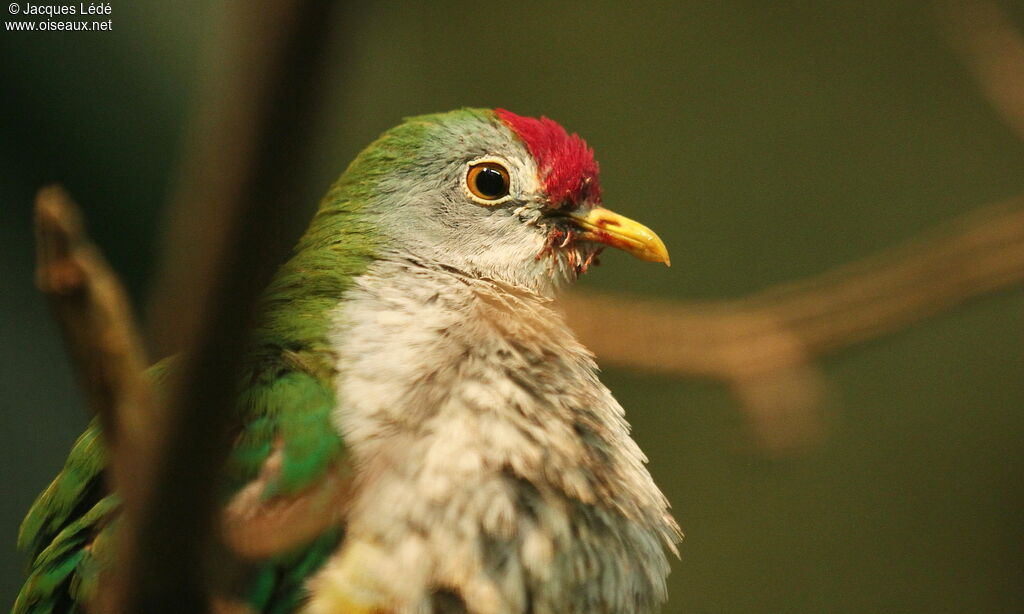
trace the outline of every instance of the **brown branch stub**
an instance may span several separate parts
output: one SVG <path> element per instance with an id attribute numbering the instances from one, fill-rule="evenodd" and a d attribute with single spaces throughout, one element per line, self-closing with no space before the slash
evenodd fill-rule
<path id="1" fill-rule="evenodd" d="M 57 186 L 48 186 L 39 190 L 36 199 L 37 262 L 36 281 L 38 288 L 46 295 L 64 295 L 83 290 L 86 280 L 80 261 L 82 251 L 89 251 L 88 259 L 96 258 L 96 254 L 85 238 L 79 213 L 64 190 Z"/>
<path id="2" fill-rule="evenodd" d="M 79 210 L 61 187 L 52 186 L 40 189 L 36 201 L 37 266 L 36 285 L 47 296 L 63 334 L 81 385 L 87 396 L 90 408 L 101 420 L 107 444 L 112 450 L 114 482 L 130 497 L 136 488 L 131 468 L 138 450 L 147 445 L 145 424 L 152 409 L 152 396 L 144 372 L 147 361 L 126 292 L 118 279 L 86 234 Z"/>

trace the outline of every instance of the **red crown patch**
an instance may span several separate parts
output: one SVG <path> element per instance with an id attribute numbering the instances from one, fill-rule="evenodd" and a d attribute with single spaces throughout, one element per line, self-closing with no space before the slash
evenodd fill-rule
<path id="1" fill-rule="evenodd" d="M 599 168 L 592 150 L 578 134 L 568 134 L 560 124 L 546 117 L 536 118 L 520 116 L 504 109 L 495 109 L 496 115 L 522 140 L 537 163 L 542 184 L 550 199 L 552 206 L 558 207 L 567 204 L 574 207 L 586 201 L 598 206 L 601 200 L 601 190 L 599 182 Z"/>

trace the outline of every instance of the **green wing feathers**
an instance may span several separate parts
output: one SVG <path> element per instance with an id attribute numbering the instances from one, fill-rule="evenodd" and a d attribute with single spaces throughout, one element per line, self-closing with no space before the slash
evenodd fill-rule
<path id="1" fill-rule="evenodd" d="M 334 406 L 334 392 L 319 379 L 301 371 L 285 370 L 263 376 L 242 394 L 241 401 L 253 417 L 238 438 L 228 466 L 229 476 L 236 489 L 255 478 L 278 442 L 282 454 L 281 471 L 268 482 L 263 494 L 265 498 L 298 492 L 316 481 L 333 462 L 338 460 L 343 448 L 341 439 L 331 424 L 330 416 Z"/>
<path id="2" fill-rule="evenodd" d="M 111 526 L 119 505 L 117 497 L 107 491 L 104 474 L 107 458 L 107 453 L 98 419 L 94 418 L 72 448 L 62 470 L 53 481 L 37 498 L 20 527 L 17 546 L 29 554 L 29 576 L 12 609 L 12 614 L 42 614 L 80 611 L 87 593 L 94 585 L 102 549 L 92 547 L 101 533 Z M 158 363 L 149 369 L 147 374 L 158 391 L 175 361 L 173 357 Z"/>
<path id="3" fill-rule="evenodd" d="M 103 496 L 102 476 L 106 461 L 106 453 L 97 419 L 93 419 L 73 447 L 63 469 L 57 477 L 38 497 L 21 525 L 18 538 L 18 546 L 29 553 L 34 559 L 43 549 L 49 546 L 68 523 L 94 504 Z"/>
<path id="4" fill-rule="evenodd" d="M 114 517 L 118 504 L 116 496 L 106 493 L 103 474 L 106 456 L 98 421 L 94 419 L 74 445 L 62 471 L 46 490 L 38 497 L 22 524 L 18 540 L 19 547 L 28 552 L 31 561 L 29 576 L 12 610 L 12 614 L 37 614 L 80 611 L 75 602 L 84 601 L 82 592 L 89 589 L 94 574 L 78 572 L 93 567 L 90 560 L 93 555 L 90 545 Z"/>
<path id="5" fill-rule="evenodd" d="M 103 498 L 83 515 L 68 522 L 47 547 L 43 548 L 34 558 L 31 573 L 16 601 L 12 613 L 19 614 L 23 612 L 35 614 L 82 611 L 82 605 L 94 594 L 100 561 L 94 558 L 98 554 L 93 545 L 113 522 L 119 503 L 114 495 Z"/>
<path id="6" fill-rule="evenodd" d="M 108 492 L 104 474 L 107 455 L 98 421 L 94 419 L 72 448 L 63 469 L 32 506 L 21 527 L 18 543 L 30 556 L 29 576 L 12 610 L 12 614 L 58 614 L 80 612 L 95 593 L 98 574 L 110 557 L 119 504 L 117 496 Z M 330 385 L 310 374 L 282 365 L 252 378 L 239 400 L 242 427 L 227 467 L 227 497 L 257 476 L 277 445 L 281 459 L 280 469 L 264 488 L 264 498 L 297 492 L 315 483 L 333 464 L 344 461 L 342 441 L 329 421 L 335 402 Z M 301 598 L 303 578 L 322 563 L 341 538 L 340 528 L 321 536 L 308 545 L 265 562 L 260 567 L 252 593 L 253 606 L 277 610 Z M 170 363 L 164 360 L 149 371 L 158 387 L 165 376 Z"/>

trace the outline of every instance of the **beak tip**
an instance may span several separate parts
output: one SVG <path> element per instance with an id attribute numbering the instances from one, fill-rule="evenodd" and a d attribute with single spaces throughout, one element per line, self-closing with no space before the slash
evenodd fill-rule
<path id="1" fill-rule="evenodd" d="M 596 207 L 583 212 L 571 212 L 567 214 L 582 232 L 582 238 L 621 249 L 642 260 L 656 263 L 660 262 L 671 268 L 668 251 L 662 240 L 652 230 L 637 222 L 602 207 Z"/>
<path id="2" fill-rule="evenodd" d="M 667 267 L 671 267 L 670 257 L 667 249 L 662 241 L 654 234 L 654 244 L 648 253 L 651 255 L 648 259 L 654 262 L 658 262 L 662 263 Z"/>

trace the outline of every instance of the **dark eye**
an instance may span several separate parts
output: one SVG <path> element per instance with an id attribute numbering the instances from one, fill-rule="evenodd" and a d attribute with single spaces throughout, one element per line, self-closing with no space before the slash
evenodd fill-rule
<path id="1" fill-rule="evenodd" d="M 468 171 L 466 182 L 467 188 L 476 201 L 485 204 L 496 204 L 509 194 L 510 186 L 510 179 L 508 170 L 502 165 L 496 162 L 487 161 L 471 164 Z"/>

